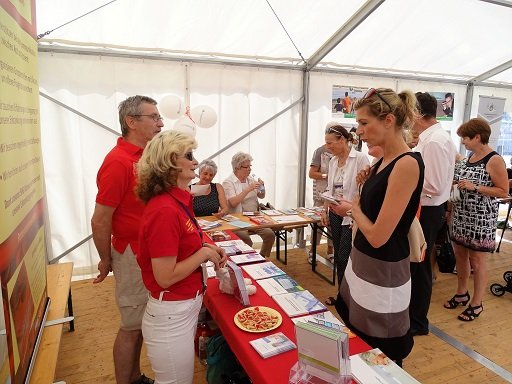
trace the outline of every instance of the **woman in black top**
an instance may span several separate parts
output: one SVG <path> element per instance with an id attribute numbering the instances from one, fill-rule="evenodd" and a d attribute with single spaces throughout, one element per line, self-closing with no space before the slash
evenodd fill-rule
<path id="1" fill-rule="evenodd" d="M 198 165 L 199 181 L 191 186 L 191 191 L 194 195 L 193 202 L 193 209 L 196 217 L 207 216 L 213 215 L 220 218 L 228 213 L 228 206 L 223 187 L 220 183 L 211 183 L 217 172 L 217 165 L 211 160 L 205 160 Z"/>

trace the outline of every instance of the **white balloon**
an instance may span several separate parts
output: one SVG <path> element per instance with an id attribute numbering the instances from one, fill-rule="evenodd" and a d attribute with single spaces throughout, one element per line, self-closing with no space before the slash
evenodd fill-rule
<path id="1" fill-rule="evenodd" d="M 158 105 L 159 111 L 165 116 L 170 119 L 176 119 L 183 115 L 184 111 L 184 104 L 180 98 L 174 95 L 167 95 L 163 97 Z"/>
<path id="2" fill-rule="evenodd" d="M 183 116 L 177 120 L 172 129 L 189 135 L 195 138 L 197 130 L 196 126 L 192 120 L 187 116 Z"/>
<path id="3" fill-rule="evenodd" d="M 192 118 L 197 125 L 202 128 L 209 128 L 213 126 L 217 121 L 217 115 L 214 109 L 210 107 L 205 105 L 201 105 L 193 108 L 190 112 Z"/>

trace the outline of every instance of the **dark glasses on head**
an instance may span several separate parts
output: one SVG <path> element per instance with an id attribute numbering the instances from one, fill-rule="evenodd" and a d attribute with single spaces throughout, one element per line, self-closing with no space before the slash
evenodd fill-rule
<path id="1" fill-rule="evenodd" d="M 184 157 L 190 161 L 193 161 L 194 159 L 194 157 L 193 152 L 188 152 L 184 154 Z"/>
<path id="2" fill-rule="evenodd" d="M 377 95 L 377 96 L 381 101 L 385 103 L 390 110 L 392 110 L 392 108 L 390 105 L 377 90 L 378 89 L 372 88 L 370 88 L 366 93 L 363 98 L 364 99 L 368 99 L 372 97 L 373 95 Z"/>

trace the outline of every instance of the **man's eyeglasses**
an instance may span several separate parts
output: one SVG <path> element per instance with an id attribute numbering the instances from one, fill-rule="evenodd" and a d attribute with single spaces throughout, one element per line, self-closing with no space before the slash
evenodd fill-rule
<path id="1" fill-rule="evenodd" d="M 385 103 L 388 107 L 390 110 L 390 111 L 394 109 L 390 106 L 390 105 L 377 90 L 378 89 L 372 88 L 370 88 L 366 93 L 363 98 L 363 99 L 367 99 L 372 97 L 373 95 L 377 95 L 379 99 Z"/>
<path id="2" fill-rule="evenodd" d="M 187 160 L 192 161 L 194 160 L 194 157 L 193 152 L 188 152 L 184 154 L 184 156 Z"/>
<path id="3" fill-rule="evenodd" d="M 134 115 L 130 115 L 133 117 L 139 117 L 144 116 L 149 117 L 154 121 L 156 122 L 164 120 L 163 119 L 163 117 L 161 115 L 157 114 L 150 114 L 152 115 L 144 114 L 138 114 Z"/>

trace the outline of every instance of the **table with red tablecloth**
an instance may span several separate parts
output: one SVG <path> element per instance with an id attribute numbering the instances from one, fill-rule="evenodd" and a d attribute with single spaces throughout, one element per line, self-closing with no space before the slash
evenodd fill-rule
<path id="1" fill-rule="evenodd" d="M 276 329 L 261 333 L 252 333 L 241 330 L 234 322 L 234 315 L 244 307 L 234 296 L 222 293 L 219 289 L 219 280 L 210 278 L 204 299 L 204 303 L 212 317 L 217 324 L 229 345 L 254 384 L 284 384 L 288 383 L 290 369 L 298 360 L 298 354 L 296 349 L 263 359 L 249 343 L 252 340 L 281 331 L 296 344 L 294 323 L 271 297 L 256 283 L 257 289 L 256 294 L 250 296 L 251 306 L 263 306 L 270 307 L 280 312 L 283 319 L 282 324 Z M 358 336 L 349 340 L 349 351 L 351 355 L 372 349 L 363 341 Z"/>

